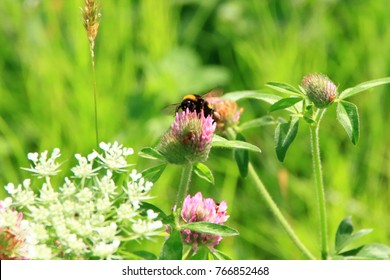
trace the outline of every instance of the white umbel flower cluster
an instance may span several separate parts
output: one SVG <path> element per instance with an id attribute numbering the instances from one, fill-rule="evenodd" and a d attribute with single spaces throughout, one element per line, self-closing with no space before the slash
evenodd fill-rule
<path id="1" fill-rule="evenodd" d="M 28 225 L 29 237 L 22 241 L 29 246 L 22 247 L 29 249 L 23 257 L 35 259 L 116 259 L 121 258 L 119 251 L 124 242 L 141 238 L 149 238 L 156 235 L 161 235 L 164 231 L 163 224 L 158 218 L 158 214 L 151 210 L 142 208 L 142 202 L 151 199 L 150 193 L 153 184 L 144 179 L 136 170 L 127 170 L 130 165 L 127 161 L 127 157 L 135 152 L 130 148 L 126 148 L 116 142 L 114 144 L 101 142 L 100 146 L 102 153 L 95 151 L 85 157 L 79 154 L 74 155 L 78 163 L 71 171 L 73 176 L 65 178 L 61 186 L 53 186 L 49 177 L 58 175 L 60 165 L 57 161 L 60 155 L 60 149 L 55 149 L 48 158 L 48 151 L 41 153 L 30 153 L 27 158 L 32 161 L 31 167 L 26 169 L 44 180 L 41 184 L 40 190 L 35 193 L 31 187 L 34 183 L 29 179 L 16 186 L 10 183 L 4 187 L 10 196 L 0 203 L 23 213 L 23 217 Z M 8 211 L 0 211 L 0 221 L 4 221 L 16 216 Z"/>

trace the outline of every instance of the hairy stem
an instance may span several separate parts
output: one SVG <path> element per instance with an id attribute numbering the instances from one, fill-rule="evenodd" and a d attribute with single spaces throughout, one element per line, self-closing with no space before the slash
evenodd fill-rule
<path id="1" fill-rule="evenodd" d="M 318 204 L 320 223 L 321 254 L 322 259 L 328 259 L 328 248 L 327 223 L 326 212 L 325 193 L 323 180 L 322 167 L 320 155 L 319 132 L 320 122 L 326 110 L 322 110 L 319 115 L 318 122 L 310 127 L 311 143 L 311 149 L 313 161 L 313 170 L 315 179 L 316 189 Z"/>
<path id="2" fill-rule="evenodd" d="M 183 202 L 188 193 L 190 183 L 193 169 L 193 165 L 191 163 L 187 163 L 189 164 L 184 165 L 182 171 L 180 180 L 179 185 L 176 201 L 175 205 L 178 206 Z"/>
<path id="3" fill-rule="evenodd" d="M 250 175 L 254 181 L 256 186 L 267 205 L 280 223 L 286 232 L 293 242 L 306 257 L 312 260 L 316 259 L 315 258 L 312 253 L 308 250 L 295 233 L 288 222 L 285 218 L 276 204 L 273 200 L 266 188 L 254 169 L 253 165 L 250 162 L 248 170 Z"/>

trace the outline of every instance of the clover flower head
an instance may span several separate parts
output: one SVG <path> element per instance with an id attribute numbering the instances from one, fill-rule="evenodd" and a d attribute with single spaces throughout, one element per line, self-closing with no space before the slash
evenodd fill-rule
<path id="1" fill-rule="evenodd" d="M 227 204 L 224 200 L 220 204 L 216 204 L 213 199 L 209 198 L 203 198 L 202 194 L 199 192 L 194 196 L 192 197 L 189 195 L 185 198 L 181 212 L 181 217 L 185 223 L 200 222 L 207 222 L 219 224 L 226 222 L 229 217 L 226 212 L 227 208 Z M 185 243 L 192 244 L 195 251 L 197 250 L 199 245 L 205 245 L 212 249 L 214 246 L 218 245 L 222 238 L 223 237 L 210 234 L 200 233 L 192 231 L 188 229 L 182 229 L 181 233 Z"/>
<path id="2" fill-rule="evenodd" d="M 211 116 L 209 114 L 206 118 L 202 110 L 199 115 L 196 111 L 191 112 L 187 108 L 185 111 L 177 112 L 174 123 L 171 125 L 171 129 L 166 132 L 163 136 L 160 144 L 158 148 L 162 155 L 166 158 L 168 162 L 175 164 L 181 164 L 203 162 L 207 160 L 209 152 L 211 148 L 211 144 L 214 132 L 216 128 L 216 124 Z"/>
<path id="3" fill-rule="evenodd" d="M 43 152 L 39 154 L 35 152 L 36 153 L 29 153 L 27 157 L 33 163 L 30 168 L 21 168 L 23 169 L 31 172 L 41 178 L 42 177 L 53 176 L 59 173 L 60 172 L 59 168 L 61 163 L 57 163 L 57 159 L 61 156 L 60 151 L 60 149 L 56 148 L 54 148 L 49 158 L 48 157 L 48 151 L 46 150 Z"/>
<path id="4" fill-rule="evenodd" d="M 207 97 L 206 99 L 209 104 L 213 107 L 217 121 L 217 125 L 216 129 L 224 135 L 229 127 L 233 128 L 239 123 L 240 117 L 244 109 L 239 107 L 235 101 L 227 100 L 217 97 Z"/>
<path id="5" fill-rule="evenodd" d="M 330 105 L 336 97 L 337 93 L 337 88 L 335 84 L 325 75 L 320 73 L 315 73 L 313 74 L 309 74 L 304 77 L 301 84 L 307 95 L 310 101 L 312 101 L 317 108 L 324 108 Z"/>

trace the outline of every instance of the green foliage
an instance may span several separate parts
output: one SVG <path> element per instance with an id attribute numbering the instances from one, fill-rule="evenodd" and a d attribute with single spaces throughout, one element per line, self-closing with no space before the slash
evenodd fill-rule
<path id="1" fill-rule="evenodd" d="M 297 134 L 298 130 L 299 122 L 299 118 L 295 117 L 292 117 L 290 121 L 286 123 L 279 123 L 277 127 L 276 126 L 275 135 L 276 153 L 279 160 L 279 161 L 283 162 L 287 151 L 290 146 L 294 140 Z"/>
<path id="2" fill-rule="evenodd" d="M 233 140 L 226 140 L 226 139 L 216 135 L 214 135 L 212 145 L 215 148 L 237 149 L 241 149 L 256 152 L 261 153 L 261 149 L 256 146 L 252 144 L 243 141 Z"/>
<path id="3" fill-rule="evenodd" d="M 284 98 L 275 103 L 269 108 L 269 112 L 271 112 L 288 108 L 299 102 L 303 100 L 303 98 L 299 97 L 287 97 L 289 98 Z"/>
<path id="4" fill-rule="evenodd" d="M 291 89 L 278 96 L 263 90 L 243 91 L 247 89 L 262 89 L 268 81 L 282 81 L 297 86 L 305 73 L 320 72 L 328 74 L 340 88 L 349 88 L 337 96 L 359 106 L 361 138 L 358 146 L 348 145 L 342 126 L 336 125 L 334 105 L 327 110 L 320 134 L 326 186 L 330 188 L 328 210 L 329 229 L 337 229 L 339 217 L 353 215 L 360 223 L 376 229 L 366 239 L 390 245 L 390 222 L 388 212 L 390 174 L 388 168 L 390 134 L 388 132 L 390 96 L 386 85 L 373 88 L 371 93 L 356 94 L 355 85 L 367 80 L 388 76 L 390 55 L 388 48 L 390 33 L 383 27 L 388 25 L 388 0 L 359 1 L 352 6 L 349 1 L 256 1 L 157 1 L 152 0 L 138 1 L 102 1 L 102 16 L 95 49 L 98 107 L 99 140 L 117 140 L 133 147 L 136 152 L 147 146 L 153 146 L 173 120 L 173 116 L 162 116 L 161 111 L 166 105 L 178 103 L 185 94 L 206 92 L 218 86 L 227 92 L 225 99 L 236 100 L 244 110 L 239 126 L 247 141 L 261 148 L 263 154 L 252 157 L 253 165 L 269 188 L 272 195 L 294 225 L 297 232 L 313 252 L 318 248 L 318 237 L 312 231 L 319 225 L 313 192 L 307 127 L 301 123 L 293 148 L 289 149 L 282 166 L 272 151 L 275 146 L 272 126 L 280 123 L 277 117 L 264 117 L 270 105 L 296 91 Z M 27 165 L 26 152 L 60 147 L 64 156 L 89 150 L 95 146 L 92 83 L 88 42 L 80 15 L 81 0 L 53 1 L 25 1 L 1 0 L 0 5 L 0 121 L 0 186 L 9 182 L 20 183 L 27 174 L 18 167 Z M 240 235 L 217 247 L 235 259 L 298 259 L 302 256 L 285 234 L 268 215 L 268 209 L 258 203 L 260 197 L 250 182 L 241 179 L 234 160 L 222 149 L 212 149 L 207 165 L 214 175 L 215 187 L 209 188 L 209 183 L 194 177 L 190 192 L 198 188 L 208 195 L 228 201 L 231 224 L 240 230 Z M 149 170 L 150 178 L 156 179 L 153 204 L 166 211 L 172 208 L 178 177 L 178 168 L 169 166 L 158 176 L 163 167 L 161 162 L 139 159 L 137 170 Z M 158 255 L 161 247 L 161 242 L 144 242 L 132 244 L 132 250 L 146 250 Z M 314 110 L 305 110 L 305 120 L 315 123 Z M 274 113 L 288 120 L 291 107 Z M 75 163 L 70 156 L 62 162 L 63 171 Z M 6 195 L 0 187 L 0 198 Z"/>
<path id="5" fill-rule="evenodd" d="M 249 156 L 249 152 L 248 150 L 240 149 L 234 149 L 234 151 L 233 156 L 237 164 L 241 177 L 245 178 L 247 176 L 248 172 Z M 242 134 L 238 133 L 236 137 L 239 141 L 245 141 L 245 137 Z"/>
<path id="6" fill-rule="evenodd" d="M 354 249 L 346 250 L 347 246 L 354 243 L 354 242 L 371 233 L 373 231 L 370 229 L 363 229 L 353 233 L 353 225 L 351 217 L 346 217 L 348 218 L 343 219 L 340 224 L 336 233 L 335 242 L 335 251 L 338 256 L 335 257 L 336 259 L 341 257 L 345 259 L 367 259 L 388 260 L 390 257 L 390 247 L 385 245 L 379 244 L 370 244 L 364 245 Z"/>
<path id="7" fill-rule="evenodd" d="M 194 173 L 201 178 L 212 184 L 214 184 L 214 177 L 211 170 L 205 165 L 201 163 L 198 163 L 194 165 Z"/>
<path id="8" fill-rule="evenodd" d="M 213 223 L 205 222 L 192 222 L 194 223 L 190 223 L 182 225 L 181 228 L 189 229 L 196 232 L 208 234 L 217 235 L 224 237 L 229 236 L 234 236 L 239 234 L 237 230 L 234 229 L 227 226 Z"/>
<path id="9" fill-rule="evenodd" d="M 161 251 L 159 259 L 162 260 L 181 260 L 182 258 L 183 242 L 182 244 L 181 236 L 179 231 L 172 231 L 170 234 L 169 238 L 165 241 Z"/>
<path id="10" fill-rule="evenodd" d="M 360 133 L 359 118 L 357 106 L 352 103 L 342 100 L 337 104 L 337 118 L 340 123 L 344 128 L 352 142 L 355 146 L 358 142 Z"/>

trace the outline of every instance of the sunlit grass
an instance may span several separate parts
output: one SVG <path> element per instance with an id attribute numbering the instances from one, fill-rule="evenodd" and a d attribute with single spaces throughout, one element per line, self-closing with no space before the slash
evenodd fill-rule
<path id="1" fill-rule="evenodd" d="M 347 1 L 324 1 L 320 5 L 309 1 L 135 1 L 103 1 L 101 24 L 95 47 L 99 134 L 101 141 L 117 140 L 139 151 L 142 147 L 155 145 L 173 118 L 161 115 L 161 109 L 168 104 L 179 102 L 185 93 L 205 92 L 214 87 L 221 87 L 226 91 L 263 88 L 266 82 L 277 81 L 299 84 L 302 76 L 310 72 L 324 72 L 343 89 L 367 80 L 390 75 L 390 56 L 388 48 L 390 36 L 387 1 L 363 1 L 352 4 Z M 94 110 L 88 43 L 82 26 L 79 0 L 47 1 L 24 1 L 2 0 L 0 4 L 0 124 L 0 186 L 10 182 L 20 183 L 26 174 L 20 167 L 28 167 L 26 153 L 60 147 L 64 158 L 63 169 L 67 170 L 75 161 L 71 156 L 76 152 L 87 152 L 95 147 Z M 335 109 L 328 110 L 320 135 L 328 205 L 329 230 L 332 238 L 341 219 L 352 214 L 358 228 L 375 228 L 368 241 L 390 244 L 390 222 L 388 215 L 390 196 L 390 134 L 387 129 L 390 120 L 388 85 L 354 97 L 352 101 L 358 105 L 361 119 L 361 140 L 355 148 L 336 121 Z M 250 180 L 241 178 L 229 151 L 213 151 L 207 164 L 215 173 L 215 187 L 194 179 L 190 191 L 193 195 L 198 188 L 218 200 L 226 199 L 231 215 L 230 224 L 241 232 L 240 236 L 223 240 L 219 248 L 235 258 L 247 259 L 270 258 L 298 259 L 302 257 L 265 206 Z M 318 223 L 312 174 L 308 128 L 302 125 L 298 137 L 289 150 L 284 164 L 278 163 L 274 150 L 273 127 L 244 132 L 248 141 L 257 145 L 264 151 L 261 155 L 251 155 L 259 174 L 301 238 L 313 252 L 319 252 Z M 156 184 L 153 193 L 156 197 L 153 202 L 168 212 L 174 201 L 180 169 L 170 165 Z M 265 115 L 269 106 L 259 102 L 243 101 L 240 105 L 245 108 L 243 119 Z M 157 255 L 160 242 L 145 245 Z M 148 167 L 149 161 L 139 159 L 139 169 Z M 280 183 L 281 171 L 287 179 L 285 184 Z M 5 195 L 4 189 L 0 188 L 1 197 Z"/>

